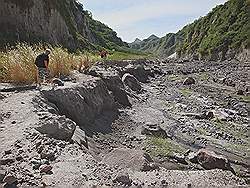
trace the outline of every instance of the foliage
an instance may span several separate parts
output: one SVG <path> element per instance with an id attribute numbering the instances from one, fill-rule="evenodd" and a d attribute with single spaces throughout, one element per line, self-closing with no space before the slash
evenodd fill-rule
<path id="1" fill-rule="evenodd" d="M 151 148 L 150 151 L 150 153 L 154 156 L 155 156 L 159 155 L 168 157 L 169 156 L 176 152 L 177 153 L 182 153 L 184 149 L 185 148 L 180 147 L 178 144 L 171 140 L 172 139 L 167 138 L 155 137 L 153 136 L 148 138 L 148 143 L 147 143 L 149 148 Z"/>
<path id="2" fill-rule="evenodd" d="M 0 82 L 9 82 L 21 84 L 30 84 L 36 81 L 36 67 L 34 63 L 35 59 L 38 54 L 43 52 L 44 48 L 40 45 L 30 46 L 26 44 L 20 44 L 13 48 L 6 51 L 8 52 L 0 52 Z M 50 76 L 53 77 L 65 76 L 70 75 L 72 70 L 76 70 L 80 71 L 85 68 L 89 67 L 98 57 L 88 53 L 84 53 L 72 54 L 67 51 L 67 50 L 60 47 L 54 47 L 56 48 L 51 48 L 52 52 L 50 56 L 49 71 L 50 69 Z"/>
<path id="3" fill-rule="evenodd" d="M 220 5 L 216 7 L 209 13 L 205 16 L 200 18 L 192 23 L 186 26 L 176 33 L 170 33 L 165 36 L 161 38 L 156 38 L 149 40 L 149 38 L 144 40 L 140 42 L 136 41 L 130 44 L 130 48 L 146 52 L 150 52 L 157 55 L 161 57 L 167 57 L 177 51 L 177 53 L 181 56 L 192 54 L 196 54 L 201 56 L 199 57 L 211 57 L 216 54 L 221 53 L 225 55 L 226 52 L 231 49 L 235 50 L 239 52 L 241 49 L 250 47 L 250 43 L 249 39 L 250 33 L 250 21 L 249 0 L 228 0 L 224 5 Z"/>
<path id="4" fill-rule="evenodd" d="M 180 31 L 177 34 L 182 38 L 182 42 L 180 42 L 177 50 L 180 55 L 198 53 L 202 56 L 211 56 L 216 53 L 221 52 L 225 53 L 228 49 L 236 49 L 249 48 L 249 30 L 250 32 L 249 23 L 249 7 L 247 4 L 247 0 L 230 0 L 223 5 L 220 5 L 214 8 L 208 15 L 197 20 L 193 23 L 185 27 Z"/>

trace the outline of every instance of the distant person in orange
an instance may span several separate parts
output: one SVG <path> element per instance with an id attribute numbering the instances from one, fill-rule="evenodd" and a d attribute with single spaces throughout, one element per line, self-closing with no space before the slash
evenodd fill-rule
<path id="1" fill-rule="evenodd" d="M 108 55 L 108 52 L 106 50 L 102 50 L 102 52 L 101 50 L 99 54 L 102 59 L 106 59 Z"/>

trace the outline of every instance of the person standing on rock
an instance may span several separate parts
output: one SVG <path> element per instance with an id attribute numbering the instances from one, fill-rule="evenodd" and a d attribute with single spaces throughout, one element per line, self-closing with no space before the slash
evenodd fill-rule
<path id="1" fill-rule="evenodd" d="M 49 77 L 49 72 L 48 68 L 49 62 L 49 55 L 51 54 L 51 50 L 50 49 L 46 49 L 44 53 L 41 54 L 36 57 L 35 64 L 37 67 L 37 83 L 40 87 L 41 83 L 45 83 L 45 82 Z"/>

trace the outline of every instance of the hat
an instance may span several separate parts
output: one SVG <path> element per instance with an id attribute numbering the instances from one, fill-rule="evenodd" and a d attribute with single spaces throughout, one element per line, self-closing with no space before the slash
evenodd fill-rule
<path id="1" fill-rule="evenodd" d="M 50 49 L 46 49 L 45 52 L 45 54 L 49 55 L 50 53 L 51 55 L 51 50 Z"/>

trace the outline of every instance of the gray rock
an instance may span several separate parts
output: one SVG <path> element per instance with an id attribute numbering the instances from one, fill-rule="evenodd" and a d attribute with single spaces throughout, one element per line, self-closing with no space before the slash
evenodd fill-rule
<path id="1" fill-rule="evenodd" d="M 113 181 L 115 183 L 120 183 L 124 185 L 130 186 L 132 184 L 132 180 L 130 179 L 129 174 L 125 173 L 126 174 L 118 174 Z"/>
<path id="2" fill-rule="evenodd" d="M 39 167 L 40 173 L 47 173 L 52 172 L 50 171 L 54 168 L 50 165 L 44 164 L 46 165 L 42 165 Z"/>
<path id="3" fill-rule="evenodd" d="M 195 79 L 191 77 L 189 77 L 185 79 L 183 83 L 183 85 L 191 85 L 196 83 Z"/>
<path id="4" fill-rule="evenodd" d="M 77 126 L 72 138 L 72 140 L 76 143 L 81 146 L 83 146 L 87 148 L 88 148 L 88 143 L 87 138 L 85 133 L 82 129 L 81 130 L 79 126 Z"/>
<path id="5" fill-rule="evenodd" d="M 40 120 L 41 121 L 37 124 L 36 131 L 37 129 L 40 133 L 45 134 L 52 137 L 56 139 L 65 140 L 70 140 L 72 137 L 76 128 L 76 123 L 69 119 L 64 116 L 52 115 L 51 113 L 51 115 L 45 118 Z"/>
<path id="6" fill-rule="evenodd" d="M 59 86 L 64 86 L 64 82 L 60 79 L 58 78 L 54 78 L 53 80 L 52 78 L 52 83 Z"/>
<path id="7" fill-rule="evenodd" d="M 0 167 L 0 184 L 2 182 L 6 174 L 6 170 L 4 170 L 4 169 Z"/>
<path id="8" fill-rule="evenodd" d="M 13 157 L 9 156 L 10 157 L 6 157 L 0 158 L 0 165 L 5 165 L 10 164 L 15 162 L 15 159 Z"/>
<path id="9" fill-rule="evenodd" d="M 9 174 L 5 176 L 3 180 L 3 182 L 9 185 L 14 184 L 17 180 L 16 176 L 11 174 Z"/>
<path id="10" fill-rule="evenodd" d="M 69 84 L 63 87 L 58 87 L 54 89 L 49 88 L 45 88 L 41 91 L 48 100 L 50 102 L 56 104 L 56 105 L 60 112 L 76 122 L 79 126 L 84 127 L 88 129 L 95 128 L 94 123 L 93 123 L 97 116 L 101 115 L 105 111 L 111 110 L 115 110 L 115 105 L 113 96 L 109 92 L 104 82 L 99 78 L 81 74 L 82 75 L 77 75 L 77 83 Z"/>
<path id="11" fill-rule="evenodd" d="M 142 88 L 140 83 L 139 82 L 133 75 L 127 73 L 125 74 L 124 74 L 122 78 L 122 82 L 132 90 L 135 91 L 140 92 Z"/>
<path id="12" fill-rule="evenodd" d="M 150 135 L 160 137 L 164 137 L 164 138 L 168 137 L 166 131 L 163 129 L 158 125 L 150 123 L 146 123 L 142 128 L 141 133 L 143 135 Z"/>

